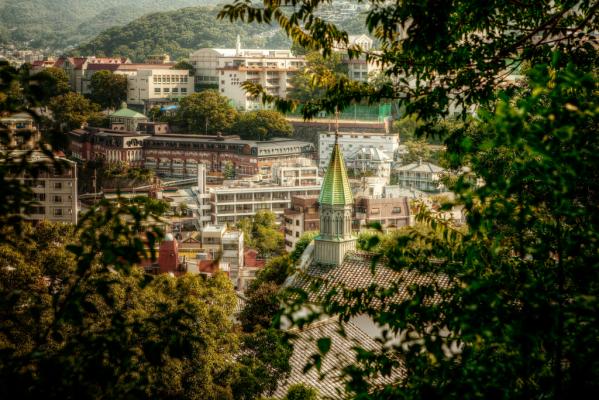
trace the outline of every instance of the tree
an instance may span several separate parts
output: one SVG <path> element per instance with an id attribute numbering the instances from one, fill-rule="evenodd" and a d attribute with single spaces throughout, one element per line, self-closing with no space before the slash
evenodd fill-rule
<path id="1" fill-rule="evenodd" d="M 184 59 L 179 61 L 173 66 L 173 69 L 185 69 L 190 71 L 190 75 L 193 76 L 195 69 L 193 65 L 189 62 L 189 60 Z"/>
<path id="2" fill-rule="evenodd" d="M 290 386 L 285 397 L 285 400 L 318 400 L 318 392 L 315 388 L 302 384 L 296 384 Z"/>
<path id="3" fill-rule="evenodd" d="M 278 228 L 276 224 L 276 216 L 272 211 L 266 210 L 259 210 L 252 219 L 243 219 L 237 223 L 237 227 L 244 232 L 244 236 L 247 246 L 255 249 L 264 257 L 266 258 L 284 253 L 284 235 Z"/>
<path id="4" fill-rule="evenodd" d="M 90 81 L 90 91 L 91 89 L 90 99 L 104 108 L 116 109 L 118 107 L 127 99 L 127 78 L 125 75 L 115 74 L 109 71 L 103 70 L 93 74 Z"/>
<path id="5" fill-rule="evenodd" d="M 232 162 L 228 161 L 223 164 L 223 175 L 225 179 L 234 179 L 236 175 L 235 166 Z"/>
<path id="6" fill-rule="evenodd" d="M 218 132 L 226 132 L 234 122 L 237 116 L 236 110 L 230 105 L 229 101 L 226 97 L 222 96 L 215 90 L 207 90 L 199 93 L 194 93 L 181 99 L 179 109 L 176 116 L 176 121 L 180 124 L 186 127 L 189 131 L 207 134 L 215 134 Z"/>
<path id="7" fill-rule="evenodd" d="M 435 127 L 439 119 L 457 110 L 466 126 L 442 135 L 450 165 L 462 173 L 451 186 L 459 203 L 465 207 L 468 223 L 464 233 L 421 210 L 419 218 L 432 232 L 400 232 L 394 245 L 385 247 L 376 259 L 397 271 L 444 277 L 444 285 L 421 282 L 398 294 L 400 286 L 328 293 L 324 314 L 340 314 L 342 321 L 365 313 L 402 340 L 400 345 L 389 343 L 376 352 L 356 350 L 356 363 L 344 370 L 348 397 L 376 399 L 391 398 L 511 399 L 587 397 L 599 389 L 598 348 L 593 343 L 599 331 L 596 313 L 599 290 L 597 205 L 597 152 L 597 45 L 592 33 L 598 29 L 597 1 L 520 2 L 500 1 L 485 3 L 464 0 L 451 2 L 428 1 L 372 2 L 365 22 L 370 32 L 380 41 L 380 52 L 366 52 L 350 47 L 350 56 L 364 55 L 371 61 L 380 60 L 393 83 L 379 88 L 340 81 L 327 89 L 324 99 L 306 100 L 304 115 L 308 117 L 322 110 L 333 112 L 351 101 L 391 98 L 402 103 L 408 114 L 416 114 L 425 123 L 417 132 L 418 137 Z M 321 2 L 316 1 L 290 11 L 282 11 L 291 1 L 255 6 L 247 2 L 225 6 L 220 16 L 249 21 L 278 22 L 295 42 L 331 54 L 333 46 L 347 44 L 347 34 L 314 14 Z M 394 370 L 405 371 L 405 378 L 380 388 L 367 383 Z M 531 65 L 525 79 L 512 84 L 509 78 L 525 63 Z M 271 98 L 282 110 L 294 106 L 293 101 Z M 476 119 L 465 118 L 476 108 Z M 254 96 L 261 91 L 248 85 Z"/>
<path id="8" fill-rule="evenodd" d="M 52 98 L 48 106 L 52 114 L 54 124 L 62 131 L 71 131 L 69 130 L 80 128 L 82 124 L 101 117 L 100 108 L 99 106 L 78 93 L 71 92 Z"/>
<path id="9" fill-rule="evenodd" d="M 347 65 L 343 64 L 340 53 L 335 53 L 325 59 L 319 51 L 312 51 L 305 55 L 306 64 L 292 79 L 292 88 L 288 95 L 290 98 L 304 102 L 308 102 L 315 99 L 323 99 L 328 89 L 336 84 L 342 79 L 347 77 Z"/>
<path id="10" fill-rule="evenodd" d="M 238 118 L 230 129 L 231 133 L 235 133 L 240 135 L 242 139 L 257 140 L 268 140 L 274 137 L 287 137 L 292 135 L 293 129 L 281 113 L 270 110 L 260 110 L 258 111 L 253 111 L 240 114 Z"/>
<path id="11" fill-rule="evenodd" d="M 294 248 L 292 252 L 290 253 L 290 257 L 293 263 L 298 263 L 307 246 L 318 236 L 318 232 L 314 231 L 308 231 L 303 233 L 296 243 Z"/>
<path id="12" fill-rule="evenodd" d="M 46 99 L 50 99 L 52 97 L 68 93 L 70 90 L 69 78 L 64 70 L 59 68 L 51 67 L 52 68 L 47 68 L 39 72 L 32 76 L 32 81 L 37 82 L 39 91 L 41 96 Z"/>

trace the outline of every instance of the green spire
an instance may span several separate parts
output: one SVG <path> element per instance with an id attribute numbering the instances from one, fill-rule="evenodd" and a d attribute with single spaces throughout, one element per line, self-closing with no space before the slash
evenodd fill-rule
<path id="1" fill-rule="evenodd" d="M 337 142 L 337 135 L 336 137 L 328 168 L 325 174 L 322 186 L 319 200 L 320 204 L 337 205 L 346 205 L 353 204 L 353 198 L 342 153 Z"/>

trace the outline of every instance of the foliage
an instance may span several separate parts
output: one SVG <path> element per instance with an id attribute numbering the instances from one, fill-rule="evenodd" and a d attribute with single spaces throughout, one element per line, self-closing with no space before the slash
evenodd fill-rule
<path id="1" fill-rule="evenodd" d="M 296 243 L 294 248 L 292 252 L 290 253 L 290 257 L 293 263 L 298 263 L 303 253 L 309 244 L 318 236 L 318 232 L 314 231 L 305 231 L 301 236 Z"/>
<path id="2" fill-rule="evenodd" d="M 435 120 L 438 115 L 447 115 L 454 110 L 465 115 L 470 111 L 470 106 L 492 104 L 494 88 L 508 81 L 510 73 L 517 73 L 520 66 L 525 63 L 534 64 L 550 62 L 554 48 L 567 53 L 578 63 L 590 67 L 596 63 L 596 42 L 592 34 L 597 28 L 599 6 L 595 0 L 546 2 L 541 4 L 527 1 L 493 1 L 481 5 L 479 1 L 465 0 L 449 2 L 411 0 L 395 3 L 368 1 L 370 8 L 364 19 L 364 25 L 378 42 L 380 51 L 373 52 L 348 43 L 348 33 L 343 28 L 320 17 L 317 10 L 330 4 L 325 0 L 302 2 L 301 7 L 288 7 L 297 4 L 295 0 L 285 0 L 280 2 L 237 2 L 224 6 L 219 15 L 223 19 L 279 25 L 295 44 L 314 50 L 320 50 L 325 57 L 331 57 L 334 48 L 347 48 L 348 55 L 353 58 L 364 57 L 383 66 L 385 74 L 392 78 L 390 83 L 378 88 L 341 78 L 327 88 L 326 95 L 305 101 L 302 110 L 305 117 L 315 116 L 321 109 L 333 114 L 338 109 L 343 109 L 353 101 L 377 102 L 384 99 L 396 99 L 406 107 L 407 114 L 417 113 L 425 121 Z M 245 88 L 254 96 L 262 95 L 265 101 L 274 102 L 284 112 L 297 106 L 297 101 L 281 99 L 268 95 L 257 85 L 245 84 Z"/>
<path id="3" fill-rule="evenodd" d="M 284 253 L 284 236 L 276 224 L 276 217 L 274 213 L 268 210 L 258 210 L 252 219 L 244 218 L 237 223 L 237 227 L 244 232 L 245 243 L 248 247 L 256 249 L 261 256 L 266 258 Z"/>
<path id="4" fill-rule="evenodd" d="M 290 386 L 284 399 L 285 400 L 318 400 L 318 392 L 315 388 L 302 384 L 296 384 Z"/>
<path id="5" fill-rule="evenodd" d="M 223 175 L 225 179 L 234 179 L 236 175 L 235 166 L 232 162 L 228 161 L 223 164 Z"/>
<path id="6" fill-rule="evenodd" d="M 430 162 L 437 165 L 441 164 L 441 161 L 445 152 L 443 146 L 428 144 L 426 140 L 422 139 L 406 142 L 404 144 L 407 149 L 407 154 L 401 156 L 401 160 L 402 164 L 407 164 L 421 161 L 424 162 Z"/>
<path id="7" fill-rule="evenodd" d="M 207 90 L 199 93 L 194 93 L 180 100 L 179 108 L 176 115 L 175 120 L 178 124 L 184 126 L 191 132 L 200 132 L 206 134 L 214 134 L 228 130 L 234 122 L 237 116 L 237 112 L 229 103 L 228 99 L 215 90 Z"/>
<path id="8" fill-rule="evenodd" d="M 82 124 L 96 119 L 101 118 L 100 109 L 98 105 L 92 102 L 80 94 L 72 92 L 54 97 L 50 100 L 48 107 L 52 113 L 53 119 L 57 129 L 63 131 L 69 131 L 74 129 L 81 128 Z"/>
<path id="9" fill-rule="evenodd" d="M 127 99 L 127 78 L 125 75 L 115 74 L 109 71 L 103 70 L 93 74 L 90 81 L 90 91 L 91 89 L 90 99 L 104 108 L 116 109 L 118 107 Z"/>
<path id="10" fill-rule="evenodd" d="M 173 67 L 173 69 L 185 69 L 190 71 L 190 76 L 193 76 L 195 68 L 194 67 L 187 59 L 182 59 L 184 60 L 179 60 Z"/>
<path id="11" fill-rule="evenodd" d="M 233 385 L 233 395 L 235 399 L 253 399 L 263 394 L 272 394 L 276 389 L 279 383 L 287 377 L 291 369 L 289 359 L 292 353 L 292 348 L 288 341 L 284 332 L 272 328 L 268 328 L 244 335 L 242 341 L 242 350 L 239 359 L 240 367 L 239 376 Z"/>
<path id="12" fill-rule="evenodd" d="M 271 327 L 273 318 L 280 308 L 280 301 L 278 298 L 279 285 L 273 282 L 262 282 L 258 285 L 254 285 L 246 292 L 247 298 L 246 304 L 239 316 L 239 321 L 244 331 L 249 332 L 262 329 L 266 329 Z"/>
<path id="13" fill-rule="evenodd" d="M 292 77 L 292 88 L 288 94 L 289 98 L 306 102 L 316 99 L 323 99 L 328 89 L 338 83 L 340 79 L 347 78 L 347 65 L 342 63 L 342 59 L 340 53 L 335 53 L 325 59 L 319 51 L 313 51 L 305 55 L 306 64 L 297 74 Z"/>
<path id="14" fill-rule="evenodd" d="M 217 9 L 209 7 L 194 7 L 173 11 L 163 8 L 164 12 L 155 12 L 141 17 L 124 26 L 117 26 L 106 30 L 88 42 L 80 46 L 76 51 L 82 54 L 98 53 L 110 56 L 116 55 L 128 57 L 135 61 L 143 61 L 153 54 L 170 54 L 173 59 L 187 58 L 194 51 L 201 48 L 234 48 L 237 34 L 241 36 L 244 48 L 282 48 L 289 47 L 289 41 L 284 35 L 276 34 L 276 28 L 256 25 L 252 26 L 238 23 L 232 24 L 223 24 L 216 21 Z M 271 33 L 270 37 L 264 34 Z"/>
<path id="15" fill-rule="evenodd" d="M 292 135 L 293 129 L 282 114 L 276 111 L 268 110 L 261 110 L 241 113 L 230 129 L 231 133 L 240 135 L 242 139 L 257 140 L 263 141 L 277 137 L 287 137 Z"/>
<path id="16" fill-rule="evenodd" d="M 151 184 L 155 176 L 155 172 L 146 168 L 129 166 L 128 164 L 120 162 L 121 163 L 114 163 L 104 166 L 99 166 L 101 172 L 100 177 L 101 179 L 98 185 L 100 187 L 108 187 L 104 181 L 104 180 L 109 179 L 126 180 L 133 181 L 137 184 Z"/>
<path id="17" fill-rule="evenodd" d="M 145 14 L 158 11 L 165 11 L 204 4 L 211 1 L 199 0 L 90 0 L 85 1 L 75 0 L 31 0 L 27 1 L 13 0 L 1 0 L 0 5 L 0 26 L 6 27 L 5 41 L 10 43 L 23 45 L 28 45 L 40 48 L 64 49 L 69 46 L 74 46 L 85 40 L 88 40 L 106 29 L 117 26 L 122 26 L 135 19 Z"/>
<path id="18" fill-rule="evenodd" d="M 48 98 L 68 93 L 70 90 L 69 78 L 64 70 L 59 68 L 52 67 L 50 68 L 46 68 L 32 76 L 32 79 L 40 82 L 39 86 L 41 94 L 44 98 Z"/>

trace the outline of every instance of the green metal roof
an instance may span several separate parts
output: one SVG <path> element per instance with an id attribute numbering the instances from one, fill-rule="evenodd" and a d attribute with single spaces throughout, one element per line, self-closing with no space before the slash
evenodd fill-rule
<path id="1" fill-rule="evenodd" d="M 353 197 L 342 153 L 337 142 L 335 142 L 328 167 L 323 182 L 319 199 L 320 204 L 339 205 L 344 205 L 353 204 Z"/>
<path id="2" fill-rule="evenodd" d="M 111 114 L 110 117 L 118 117 L 139 118 L 148 118 L 143 114 L 139 113 L 133 110 L 127 108 L 126 104 L 124 104 L 121 109 Z"/>

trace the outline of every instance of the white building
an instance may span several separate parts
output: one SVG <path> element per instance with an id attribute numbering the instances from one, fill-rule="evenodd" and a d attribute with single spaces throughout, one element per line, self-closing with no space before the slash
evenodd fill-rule
<path id="1" fill-rule="evenodd" d="M 382 66 L 373 61 L 368 61 L 365 55 L 361 55 L 359 58 L 353 59 L 346 57 L 344 61 L 348 67 L 348 75 L 350 79 L 362 82 L 366 82 L 375 74 L 381 71 Z M 373 39 L 366 35 L 362 34 L 363 35 L 348 35 L 348 46 L 359 46 L 364 51 L 372 51 L 373 43 Z"/>
<path id="2" fill-rule="evenodd" d="M 320 185 L 302 186 L 281 186 L 270 183 L 264 184 L 245 182 L 243 185 L 213 188 L 210 189 L 210 199 L 212 215 L 212 223 L 217 224 L 235 223 L 242 219 L 251 217 L 259 211 L 264 209 L 272 211 L 277 217 L 281 217 L 286 209 L 290 207 L 292 196 L 296 196 L 317 195 L 320 191 Z"/>
<path id="3" fill-rule="evenodd" d="M 445 186 L 442 184 L 441 179 L 445 169 L 429 162 L 424 162 L 420 161 L 399 167 L 395 170 L 398 176 L 398 183 L 400 187 L 410 189 L 415 189 L 427 192 L 441 192 L 446 190 Z"/>
<path id="4" fill-rule="evenodd" d="M 305 158 L 299 158 L 296 163 L 290 164 L 285 163 L 272 166 L 272 173 L 274 182 L 282 186 L 296 186 L 319 185 L 322 179 L 318 176 L 318 168 L 313 161 Z"/>
<path id="5" fill-rule="evenodd" d="M 35 203 L 28 207 L 24 212 L 26 219 L 34 221 L 49 220 L 47 221 L 76 224 L 78 220 L 77 163 L 59 157 L 57 161 L 63 166 L 60 172 L 52 166 L 52 161 L 40 152 L 34 152 L 28 159 L 30 163 L 37 163 L 46 164 L 45 169 L 34 177 L 26 174 L 14 177 L 23 184 L 31 188 Z"/>
<path id="6" fill-rule="evenodd" d="M 251 98 L 241 86 L 243 82 L 248 81 L 260 84 L 271 94 L 285 98 L 290 85 L 290 81 L 293 76 L 305 63 L 303 57 L 295 57 L 290 50 L 262 49 L 242 49 L 239 36 L 235 49 L 200 49 L 190 55 L 190 63 L 195 67 L 195 77 L 197 85 L 217 85 L 221 94 L 231 99 L 235 106 L 241 110 L 254 110 L 264 108 L 260 100 Z"/>
<path id="7" fill-rule="evenodd" d="M 397 134 L 375 133 L 339 132 L 338 143 L 345 159 L 349 158 L 359 150 L 363 148 L 372 148 L 380 150 L 393 160 L 395 153 L 399 148 L 399 137 Z M 328 164 L 335 140 L 335 134 L 331 132 L 321 132 L 319 138 L 319 168 L 324 169 Z"/>
<path id="8" fill-rule="evenodd" d="M 352 170 L 356 176 L 360 174 L 364 175 L 368 172 L 372 176 L 384 178 L 388 184 L 392 169 L 393 157 L 382 150 L 374 147 L 363 147 L 358 149 L 347 158 L 347 167 Z"/>
<path id="9" fill-rule="evenodd" d="M 237 231 L 226 231 L 222 237 L 222 252 L 221 261 L 229 265 L 229 277 L 235 288 L 239 288 L 239 283 L 240 273 L 243 268 L 244 256 L 243 258 L 244 250 L 244 241 L 243 232 Z"/>
<path id="10" fill-rule="evenodd" d="M 119 67 L 115 73 L 127 75 L 128 80 L 127 99 L 128 104 L 148 106 L 154 103 L 158 103 L 167 102 L 180 99 L 194 92 L 194 83 L 189 71 L 185 69 L 174 69 L 169 65 L 151 65 L 151 67 L 141 68 L 136 64 Z"/>

